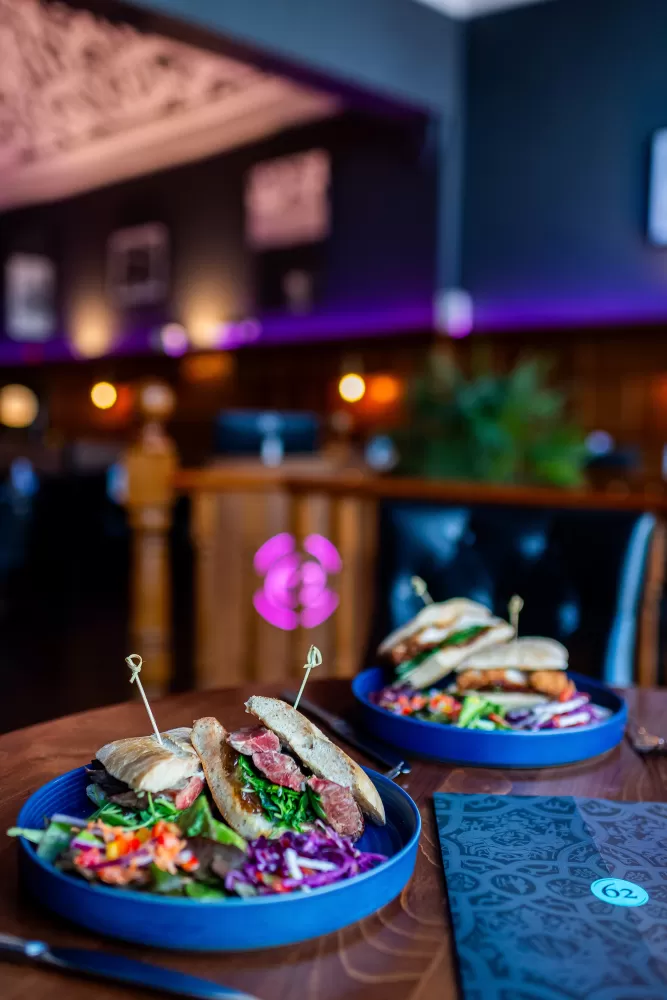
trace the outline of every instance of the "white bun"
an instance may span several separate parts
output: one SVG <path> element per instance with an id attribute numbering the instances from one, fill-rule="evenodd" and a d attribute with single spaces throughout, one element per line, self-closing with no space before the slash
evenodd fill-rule
<path id="1" fill-rule="evenodd" d="M 459 663 L 456 669 L 458 673 L 470 670 L 518 669 L 523 671 L 566 670 L 568 663 L 568 651 L 563 645 L 555 640 L 541 637 L 522 637 L 502 645 L 495 645 L 490 648 L 478 649 Z"/>
<path id="2" fill-rule="evenodd" d="M 491 611 L 482 604 L 463 598 L 454 598 L 444 602 L 430 604 L 425 607 L 410 621 L 392 632 L 378 647 L 378 654 L 383 655 L 388 652 L 398 643 L 409 637 L 415 632 L 429 625 L 435 625 L 445 629 L 450 628 L 462 615 L 473 616 L 478 619 L 492 618 Z"/>

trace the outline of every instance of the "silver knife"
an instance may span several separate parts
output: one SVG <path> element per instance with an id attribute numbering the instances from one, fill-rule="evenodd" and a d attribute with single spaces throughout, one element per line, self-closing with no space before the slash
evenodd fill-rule
<path id="1" fill-rule="evenodd" d="M 321 721 L 333 732 L 349 745 L 374 760 L 400 774 L 409 774 L 411 769 L 410 764 L 404 761 L 388 747 L 370 737 L 358 735 L 353 725 L 346 720 L 332 713 L 307 699 L 302 697 L 299 703 L 299 709 L 304 711 Z M 281 697 L 292 705 L 296 698 L 296 692 L 284 691 Z"/>
<path id="2" fill-rule="evenodd" d="M 93 950 L 63 947 L 51 947 L 43 941 L 28 940 L 5 934 L 0 934 L 0 958 L 6 958 L 48 966 L 63 971 L 90 977 L 125 983 L 139 988 L 206 1000 L 258 1000 L 252 996 L 204 979 L 116 954 Z"/>

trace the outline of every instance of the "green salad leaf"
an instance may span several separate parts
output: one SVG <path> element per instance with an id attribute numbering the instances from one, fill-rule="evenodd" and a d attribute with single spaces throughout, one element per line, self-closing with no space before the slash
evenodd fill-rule
<path id="1" fill-rule="evenodd" d="M 7 830 L 7 835 L 11 837 L 22 837 L 35 844 L 39 844 L 44 837 L 46 831 L 37 829 L 12 827 Z"/>
<path id="2" fill-rule="evenodd" d="M 185 893 L 188 897 L 206 902 L 214 902 L 226 898 L 226 894 L 222 889 L 211 886 L 201 882 L 193 881 L 185 884 Z"/>
<path id="3" fill-rule="evenodd" d="M 226 844 L 238 847 L 242 851 L 247 852 L 247 845 L 244 839 L 224 823 L 214 818 L 211 809 L 208 799 L 202 793 L 189 808 L 181 812 L 176 821 L 182 834 L 187 837 L 203 836 L 222 844 Z"/>
<path id="4" fill-rule="evenodd" d="M 295 791 L 272 783 L 257 771 L 249 757 L 241 754 L 238 763 L 241 779 L 244 785 L 256 793 L 266 816 L 279 826 L 299 831 L 306 825 L 313 823 L 324 816 L 319 797 L 309 787 L 304 791 Z"/>

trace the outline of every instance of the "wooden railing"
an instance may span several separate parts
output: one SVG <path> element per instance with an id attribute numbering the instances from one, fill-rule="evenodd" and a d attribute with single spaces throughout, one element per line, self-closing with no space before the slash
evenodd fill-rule
<path id="1" fill-rule="evenodd" d="M 178 469 L 172 446 L 154 430 L 128 453 L 128 505 L 133 533 L 132 642 L 144 657 L 146 680 L 154 691 L 167 689 L 172 676 L 169 534 L 173 505 L 178 494 L 187 494 L 191 501 L 191 533 L 195 554 L 195 677 L 198 688 L 232 685 L 247 680 L 285 680 L 298 678 L 310 643 L 320 646 L 325 661 L 319 675 L 351 676 L 361 665 L 371 619 L 378 502 L 384 499 L 410 499 L 436 502 L 655 512 L 658 518 L 647 569 L 638 640 L 638 681 L 643 684 L 655 683 L 658 673 L 659 608 L 664 579 L 667 497 L 659 487 L 638 492 L 543 489 L 380 477 L 358 468 L 340 468 L 334 459 L 288 462 L 275 471 L 249 461 L 194 469 Z M 253 594 L 263 585 L 253 568 L 254 554 L 267 539 L 285 532 L 293 534 L 299 548 L 310 533 L 320 533 L 333 542 L 341 555 L 343 570 L 334 583 L 340 602 L 336 614 L 316 628 L 284 631 L 264 621 L 253 607 Z"/>

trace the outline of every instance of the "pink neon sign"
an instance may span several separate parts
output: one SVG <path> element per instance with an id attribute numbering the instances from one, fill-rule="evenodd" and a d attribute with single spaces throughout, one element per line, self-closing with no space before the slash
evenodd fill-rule
<path id="1" fill-rule="evenodd" d="M 328 587 L 328 574 L 341 572 L 342 563 L 339 553 L 333 544 L 322 535 L 312 534 L 305 539 L 303 546 L 306 554 L 299 552 L 294 537 L 288 533 L 282 533 L 273 537 L 261 546 L 254 557 L 254 568 L 264 579 L 263 587 L 254 594 L 253 603 L 258 613 L 269 623 L 284 630 L 292 630 L 301 625 L 306 628 L 312 628 L 327 620 L 335 611 L 339 602 L 337 594 Z"/>

